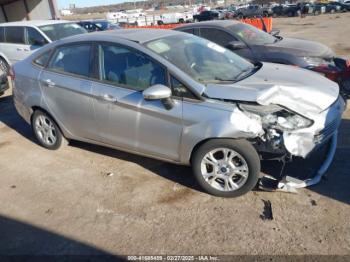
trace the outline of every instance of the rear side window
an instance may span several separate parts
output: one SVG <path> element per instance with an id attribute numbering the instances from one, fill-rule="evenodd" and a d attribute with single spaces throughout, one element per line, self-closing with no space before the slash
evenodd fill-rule
<path id="1" fill-rule="evenodd" d="M 24 31 L 24 27 L 6 27 L 5 30 L 6 42 L 8 43 L 25 44 Z"/>
<path id="2" fill-rule="evenodd" d="M 33 62 L 37 65 L 44 67 L 47 63 L 50 57 L 51 51 L 52 50 L 50 50 L 46 52 L 37 57 Z"/>
<path id="3" fill-rule="evenodd" d="M 90 63 L 91 45 L 87 44 L 79 45 L 65 46 L 57 49 L 50 63 L 49 68 L 53 69 L 53 70 L 82 76 L 89 77 L 90 69 Z"/>
<path id="4" fill-rule="evenodd" d="M 4 27 L 0 27 L 0 42 L 4 42 L 5 39 L 4 34 Z"/>
<path id="5" fill-rule="evenodd" d="M 230 34 L 222 30 L 217 29 L 213 28 L 202 28 L 201 27 L 200 32 L 201 37 L 205 38 L 222 46 L 226 46 L 232 41 L 236 41 L 237 39 Z"/>

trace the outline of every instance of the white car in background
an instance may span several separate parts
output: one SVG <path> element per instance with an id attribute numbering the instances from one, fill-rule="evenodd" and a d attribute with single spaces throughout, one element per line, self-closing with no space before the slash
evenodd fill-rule
<path id="1" fill-rule="evenodd" d="M 31 21 L 24 21 L 5 23 L 0 24 L 0 69 L 7 73 L 11 65 L 18 61 L 22 60 L 31 54 L 37 49 L 48 43 L 70 36 L 88 32 L 76 23 L 62 20 L 33 20 Z"/>
<path id="2" fill-rule="evenodd" d="M 186 13 L 167 13 L 160 15 L 160 20 L 157 21 L 158 24 L 168 24 L 181 23 L 192 22 L 193 20 L 193 14 L 189 12 L 184 12 Z"/>

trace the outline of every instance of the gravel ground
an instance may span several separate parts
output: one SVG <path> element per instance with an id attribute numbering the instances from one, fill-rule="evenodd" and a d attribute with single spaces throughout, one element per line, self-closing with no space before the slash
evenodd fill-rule
<path id="1" fill-rule="evenodd" d="M 59 151 L 49 151 L 37 145 L 29 126 L 16 114 L 9 91 L 5 96 L 0 98 L 0 160 L 0 254 L 109 254 L 124 255 L 147 254 L 210 254 L 214 255 L 275 254 L 299 255 L 306 254 L 327 254 L 350 255 L 350 175 L 350 110 L 346 110 L 340 132 L 339 144 L 334 162 L 328 173 L 328 179 L 313 187 L 299 190 L 298 194 L 274 193 L 254 191 L 235 199 L 216 198 L 201 192 L 192 178 L 190 169 L 101 147 L 75 142 Z M 274 20 L 274 27 L 282 30 L 281 35 L 317 40 L 329 45 L 341 56 L 350 56 L 350 13 L 304 18 L 280 18 Z M 264 204 L 271 201 L 273 216 L 272 220 L 265 219 Z"/>

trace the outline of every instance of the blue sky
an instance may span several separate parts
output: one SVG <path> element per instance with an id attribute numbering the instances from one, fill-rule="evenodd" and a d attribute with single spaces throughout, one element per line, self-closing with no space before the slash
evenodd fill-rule
<path id="1" fill-rule="evenodd" d="M 77 8 L 78 7 L 82 7 L 93 6 L 102 5 L 115 4 L 126 1 L 124 0 L 57 0 L 58 8 L 60 9 L 69 7 L 69 4 L 75 4 Z"/>

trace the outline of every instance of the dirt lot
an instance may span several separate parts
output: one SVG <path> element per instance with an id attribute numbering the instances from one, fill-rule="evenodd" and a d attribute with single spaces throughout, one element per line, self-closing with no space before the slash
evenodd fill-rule
<path id="1" fill-rule="evenodd" d="M 0 98 L 0 239 L 0 254 L 166 254 L 333 254 L 350 255 L 350 109 L 346 111 L 340 131 L 340 140 L 334 163 L 328 173 L 328 179 L 311 188 L 299 190 L 299 194 L 273 193 L 255 191 L 236 199 L 226 199 L 213 197 L 199 191 L 188 167 L 181 167 L 101 147 L 75 142 L 59 151 L 47 151 L 36 144 L 29 126 L 16 114 L 9 91 L 6 96 Z M 281 35 L 317 40 L 329 45 L 340 55 L 350 57 L 350 14 L 329 15 L 305 18 L 280 18 L 274 20 L 274 27 L 281 29 Z M 273 220 L 262 220 L 264 205 L 263 200 L 272 202 Z"/>

